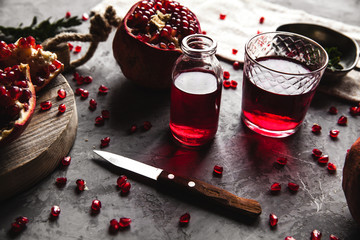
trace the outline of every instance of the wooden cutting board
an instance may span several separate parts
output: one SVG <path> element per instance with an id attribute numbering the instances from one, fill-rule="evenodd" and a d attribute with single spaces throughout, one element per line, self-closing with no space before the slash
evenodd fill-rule
<path id="1" fill-rule="evenodd" d="M 8 145 L 0 148 L 0 200 L 3 200 L 29 188 L 53 171 L 59 164 L 62 158 L 68 154 L 75 140 L 78 121 L 77 112 L 74 94 L 66 79 L 60 74 L 47 86 L 38 94 L 36 108 L 30 123 L 20 137 Z M 52 101 L 52 108 L 47 111 L 40 111 L 40 103 L 48 100 Z M 65 99 L 59 99 L 57 92 L 60 88 L 66 89 L 67 95 Z M 58 114 L 58 106 L 63 103 L 66 105 L 66 111 L 62 114 Z"/>

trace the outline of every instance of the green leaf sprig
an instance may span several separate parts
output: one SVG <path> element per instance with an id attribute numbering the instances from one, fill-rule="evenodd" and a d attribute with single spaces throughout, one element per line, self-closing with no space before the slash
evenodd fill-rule
<path id="1" fill-rule="evenodd" d="M 342 68 L 344 67 L 340 64 L 341 58 L 342 53 L 336 48 L 338 47 L 330 47 L 325 49 L 328 54 L 329 58 L 328 66 L 326 67 L 333 71 L 338 70 L 344 69 Z"/>

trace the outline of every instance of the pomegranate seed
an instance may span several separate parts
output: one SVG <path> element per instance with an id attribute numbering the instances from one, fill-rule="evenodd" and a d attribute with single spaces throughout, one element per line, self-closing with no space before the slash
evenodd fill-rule
<path id="1" fill-rule="evenodd" d="M 226 88 L 226 89 L 231 87 L 231 82 L 228 80 L 224 80 L 223 83 L 224 88 Z"/>
<path id="2" fill-rule="evenodd" d="M 230 81 L 230 86 L 232 89 L 236 89 L 238 84 L 237 81 L 233 80 Z"/>
<path id="3" fill-rule="evenodd" d="M 102 110 L 102 112 L 101 113 L 103 118 L 105 119 L 109 119 L 110 117 L 110 111 L 108 110 Z"/>
<path id="4" fill-rule="evenodd" d="M 99 93 L 106 94 L 108 91 L 108 87 L 107 87 L 104 85 L 100 85 L 99 90 L 98 88 L 99 92 Z"/>
<path id="5" fill-rule="evenodd" d="M 68 43 L 67 44 L 70 52 L 71 51 L 72 51 L 74 46 L 72 45 L 74 44 Z"/>
<path id="6" fill-rule="evenodd" d="M 318 161 L 321 165 L 322 164 L 328 163 L 329 159 L 329 156 L 327 155 L 322 155 L 324 156 L 319 157 Z"/>
<path id="7" fill-rule="evenodd" d="M 318 149 L 316 149 L 316 148 L 312 150 L 313 157 L 314 156 L 318 158 L 321 157 L 322 153 L 322 151 Z"/>
<path id="8" fill-rule="evenodd" d="M 328 163 L 327 168 L 330 174 L 331 173 L 335 173 L 337 169 L 336 165 L 332 163 Z"/>
<path id="9" fill-rule="evenodd" d="M 56 178 L 56 184 L 61 187 L 63 187 L 67 182 L 67 178 L 65 177 L 58 177 L 60 178 Z"/>
<path id="10" fill-rule="evenodd" d="M 126 181 L 128 182 L 125 182 L 121 188 L 121 192 L 122 194 L 126 194 L 129 193 L 131 186 L 130 182 Z"/>
<path id="11" fill-rule="evenodd" d="M 232 54 L 235 55 L 239 52 L 238 51 L 237 49 L 232 49 Z"/>
<path id="12" fill-rule="evenodd" d="M 76 180 L 77 188 L 80 192 L 81 191 L 87 190 L 86 183 L 83 179 L 78 179 Z"/>
<path id="13" fill-rule="evenodd" d="M 89 91 L 84 89 L 81 94 L 81 98 L 86 99 L 89 95 Z"/>
<path id="14" fill-rule="evenodd" d="M 110 219 L 110 224 L 109 228 L 111 232 L 115 232 L 119 230 L 119 223 L 116 219 L 112 219 L 111 221 Z"/>
<path id="15" fill-rule="evenodd" d="M 96 212 L 99 212 L 102 206 L 101 203 L 101 201 L 100 201 L 96 199 L 92 201 L 91 209 Z"/>
<path id="16" fill-rule="evenodd" d="M 131 126 L 129 130 L 130 133 L 135 133 L 137 130 L 137 124 L 136 126 L 135 124 Z"/>
<path id="17" fill-rule="evenodd" d="M 329 113 L 334 115 L 338 113 L 338 111 L 336 107 L 332 106 L 329 108 Z"/>
<path id="18" fill-rule="evenodd" d="M 226 16 L 225 14 L 220 14 L 219 16 L 221 20 L 225 20 Z"/>
<path id="19" fill-rule="evenodd" d="M 75 90 L 75 94 L 79 96 L 80 95 L 84 92 L 84 89 L 82 88 L 78 88 Z"/>
<path id="20" fill-rule="evenodd" d="M 105 120 L 104 119 L 102 116 L 97 116 L 95 119 L 95 125 L 99 126 L 104 125 Z"/>
<path id="21" fill-rule="evenodd" d="M 276 226 L 278 222 L 278 218 L 275 214 L 271 213 L 269 216 L 269 223 L 271 227 L 275 227 Z"/>
<path id="22" fill-rule="evenodd" d="M 299 185 L 295 183 L 291 182 L 288 183 L 288 189 L 289 187 L 290 191 L 295 192 L 297 192 L 299 188 Z"/>
<path id="23" fill-rule="evenodd" d="M 13 222 L 11 225 L 11 231 L 14 233 L 18 233 L 24 229 L 24 226 L 20 224 L 17 222 Z"/>
<path id="24" fill-rule="evenodd" d="M 58 217 L 61 211 L 60 207 L 56 205 L 54 205 L 51 209 L 51 215 L 54 217 Z"/>
<path id="25" fill-rule="evenodd" d="M 275 192 L 273 193 L 277 192 L 280 192 L 281 188 L 281 187 L 280 183 L 275 182 L 275 184 L 274 182 L 271 186 L 271 192 Z"/>
<path id="26" fill-rule="evenodd" d="M 208 33 L 205 31 L 200 32 L 204 35 L 206 35 Z"/>
<path id="27" fill-rule="evenodd" d="M 84 77 L 82 76 L 78 76 L 76 79 L 77 86 L 78 85 L 80 85 L 84 84 Z"/>
<path id="28" fill-rule="evenodd" d="M 262 32 L 259 30 L 257 30 L 257 34 L 260 34 Z"/>
<path id="29" fill-rule="evenodd" d="M 117 182 L 117 186 L 120 188 L 122 188 L 127 181 L 127 177 L 124 175 L 122 175 L 118 177 Z"/>
<path id="30" fill-rule="evenodd" d="M 146 120 L 143 124 L 143 129 L 146 131 L 150 130 L 152 127 L 152 126 L 151 122 L 147 121 Z"/>
<path id="31" fill-rule="evenodd" d="M 84 82 L 88 84 L 92 82 L 93 80 L 94 79 L 90 76 L 86 76 L 85 78 L 84 76 Z"/>
<path id="32" fill-rule="evenodd" d="M 228 71 L 224 71 L 223 74 L 224 79 L 226 80 L 230 78 L 230 73 Z"/>
<path id="33" fill-rule="evenodd" d="M 65 15 L 65 18 L 70 18 L 71 16 L 71 14 L 68 10 Z"/>
<path id="34" fill-rule="evenodd" d="M 121 217 L 123 218 L 120 218 L 119 222 L 119 226 L 122 228 L 126 228 L 130 226 L 131 222 L 131 219 L 129 218 Z"/>
<path id="35" fill-rule="evenodd" d="M 287 163 L 287 158 L 283 157 L 278 157 L 276 161 L 276 163 L 280 165 L 281 166 L 285 166 Z"/>
<path id="36" fill-rule="evenodd" d="M 71 157 L 70 156 L 66 156 L 62 158 L 61 162 L 63 166 L 67 166 L 70 165 L 71 159 Z"/>
<path id="37" fill-rule="evenodd" d="M 213 169 L 213 173 L 216 175 L 217 175 L 221 176 L 223 173 L 223 167 L 218 165 L 215 165 Z"/>
<path id="38" fill-rule="evenodd" d="M 74 49 L 74 53 L 80 53 L 82 48 L 80 45 L 77 45 Z"/>
<path id="39" fill-rule="evenodd" d="M 65 98 L 67 94 L 66 90 L 65 90 L 61 88 L 61 90 L 60 88 L 57 92 L 58 96 L 60 99 L 64 99 Z"/>
<path id="40" fill-rule="evenodd" d="M 95 110 L 97 106 L 97 103 L 95 99 L 90 99 L 89 104 L 89 109 L 91 110 Z"/>
<path id="41" fill-rule="evenodd" d="M 339 134 L 340 131 L 335 129 L 334 129 L 330 131 L 330 137 L 333 138 L 337 138 Z"/>
<path id="42" fill-rule="evenodd" d="M 87 21 L 89 19 L 89 15 L 87 13 L 83 13 L 82 15 L 82 19 L 83 21 Z"/>
<path id="43" fill-rule="evenodd" d="M 342 115 L 343 116 L 340 116 L 337 123 L 340 125 L 346 125 L 347 123 L 347 117 Z"/>
<path id="44" fill-rule="evenodd" d="M 40 107 L 42 111 L 46 111 L 49 110 L 52 106 L 52 102 L 50 101 L 45 101 L 40 103 Z"/>
<path id="45" fill-rule="evenodd" d="M 190 216 L 191 217 L 189 213 L 186 213 L 181 216 L 180 217 L 179 221 L 180 225 L 185 225 L 189 224 L 190 220 Z"/>
<path id="46" fill-rule="evenodd" d="M 16 218 L 15 221 L 19 224 L 26 225 L 29 221 L 30 220 L 26 217 L 24 216 L 20 216 Z"/>
<path id="47" fill-rule="evenodd" d="M 340 239 L 336 236 L 332 234 L 331 234 L 329 238 L 331 240 L 338 240 Z"/>
<path id="48" fill-rule="evenodd" d="M 284 240 L 297 240 L 291 236 L 287 236 L 287 238 L 286 236 Z"/>
<path id="49" fill-rule="evenodd" d="M 261 18 L 260 16 L 259 23 L 262 24 L 263 24 L 265 19 L 263 16 Z"/>
<path id="50" fill-rule="evenodd" d="M 321 127 L 321 126 L 315 123 L 314 123 L 312 127 L 312 132 L 316 134 L 319 134 L 320 133 L 322 128 Z"/>
<path id="51" fill-rule="evenodd" d="M 66 105 L 64 104 L 60 104 L 58 108 L 58 112 L 60 113 L 64 113 L 66 110 Z"/>
<path id="52" fill-rule="evenodd" d="M 359 107 L 355 106 L 351 107 L 350 107 L 349 111 L 352 116 L 355 116 L 359 114 Z"/>
<path id="53" fill-rule="evenodd" d="M 314 229 L 311 233 L 311 240 L 320 240 L 322 236 L 322 235 L 320 231 L 315 229 L 315 231 Z"/>
<path id="54" fill-rule="evenodd" d="M 241 62 L 236 61 L 234 62 L 233 63 L 233 69 L 235 70 L 239 70 L 241 66 L 240 63 Z"/>
<path id="55" fill-rule="evenodd" d="M 102 139 L 101 140 L 101 145 L 102 149 L 103 147 L 107 147 L 109 145 L 110 141 L 110 137 L 106 137 Z"/>

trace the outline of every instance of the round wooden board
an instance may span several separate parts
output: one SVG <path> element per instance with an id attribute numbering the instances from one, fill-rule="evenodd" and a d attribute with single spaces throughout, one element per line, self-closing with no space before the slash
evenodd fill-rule
<path id="1" fill-rule="evenodd" d="M 49 174 L 58 166 L 61 159 L 68 154 L 75 140 L 78 121 L 75 98 L 72 90 L 65 78 L 60 74 L 47 86 L 38 94 L 36 108 L 30 123 L 20 137 L 8 145 L 0 148 L 0 200 L 3 200 L 27 189 Z M 40 102 L 50 100 L 53 104 L 51 109 L 47 111 L 41 111 L 40 106 Z M 65 99 L 59 99 L 57 93 L 60 88 L 66 89 L 67 95 Z M 66 105 L 66 111 L 62 114 L 58 114 L 58 106 L 63 103 Z"/>

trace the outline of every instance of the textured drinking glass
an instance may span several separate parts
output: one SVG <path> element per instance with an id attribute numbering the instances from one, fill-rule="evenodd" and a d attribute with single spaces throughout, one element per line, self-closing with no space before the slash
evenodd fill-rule
<path id="1" fill-rule="evenodd" d="M 200 34 L 188 35 L 183 39 L 181 47 L 183 53 L 176 62 L 172 72 L 172 79 L 170 121 L 170 127 L 173 137 L 186 146 L 199 146 L 208 142 L 213 139 L 217 131 L 220 107 L 220 103 L 222 87 L 222 69 L 220 64 L 215 55 L 217 44 L 210 37 Z"/>
<path id="2" fill-rule="evenodd" d="M 303 121 L 314 94 L 328 63 L 328 56 L 325 50 L 316 42 L 306 37 L 297 34 L 284 32 L 270 32 L 257 35 L 249 40 L 245 47 L 245 54 L 243 74 L 242 112 L 241 117 L 245 124 L 254 131 L 263 135 L 273 137 L 285 137 L 295 133 Z"/>

